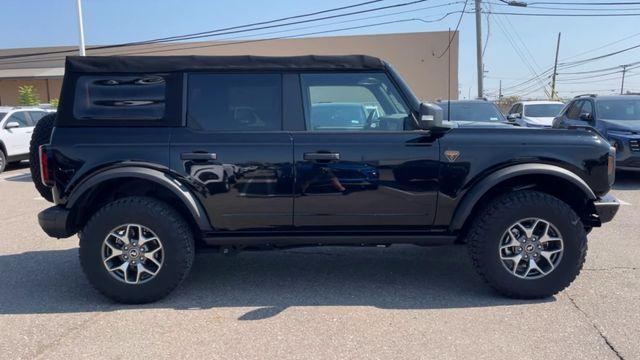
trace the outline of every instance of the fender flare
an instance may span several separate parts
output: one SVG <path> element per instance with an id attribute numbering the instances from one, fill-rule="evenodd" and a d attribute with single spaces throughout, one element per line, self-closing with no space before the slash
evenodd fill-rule
<path id="1" fill-rule="evenodd" d="M 567 181 L 574 185 L 582 191 L 589 200 L 596 200 L 597 196 L 584 180 L 574 173 L 564 168 L 555 165 L 536 163 L 527 163 L 505 167 L 490 174 L 481 180 L 466 192 L 456 209 L 450 225 L 450 230 L 460 230 L 463 226 L 477 203 L 488 191 L 496 185 L 504 181 L 518 176 L 527 175 L 549 175 L 557 177 Z"/>
<path id="2" fill-rule="evenodd" d="M 105 181 L 120 178 L 135 178 L 142 179 L 154 182 L 164 187 L 169 190 L 181 200 L 191 214 L 194 220 L 201 230 L 208 231 L 214 230 L 209 222 L 206 212 L 199 201 L 189 189 L 177 179 L 164 172 L 155 169 L 140 167 L 129 166 L 109 169 L 96 174 L 81 182 L 72 192 L 67 200 L 66 207 L 72 209 L 82 197 L 95 186 Z"/>

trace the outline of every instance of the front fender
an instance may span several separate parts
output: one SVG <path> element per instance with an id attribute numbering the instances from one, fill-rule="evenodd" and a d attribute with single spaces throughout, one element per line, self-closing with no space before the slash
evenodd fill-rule
<path id="1" fill-rule="evenodd" d="M 558 177 L 571 183 L 581 190 L 589 200 L 596 200 L 597 196 L 584 180 L 574 173 L 568 170 L 558 166 L 548 164 L 534 163 L 527 163 L 505 167 L 490 174 L 473 186 L 463 197 L 456 209 L 450 225 L 450 230 L 454 231 L 462 229 L 462 228 L 472 211 L 474 207 L 483 196 L 495 186 L 504 181 L 513 178 L 524 175 L 549 175 Z"/>
<path id="2" fill-rule="evenodd" d="M 203 207 L 187 186 L 184 185 L 181 181 L 167 173 L 155 169 L 139 167 L 129 166 L 109 169 L 98 173 L 86 179 L 79 184 L 68 197 L 66 207 L 72 209 L 84 195 L 94 187 L 102 182 L 119 178 L 136 178 L 151 181 L 169 190 L 179 198 L 187 208 L 191 214 L 201 230 L 209 231 L 213 230 Z"/>

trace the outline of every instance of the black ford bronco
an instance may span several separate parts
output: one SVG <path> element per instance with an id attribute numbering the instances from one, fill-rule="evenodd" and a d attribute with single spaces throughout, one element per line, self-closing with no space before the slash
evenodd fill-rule
<path id="1" fill-rule="evenodd" d="M 228 251 L 318 245 L 384 246 L 401 242 L 422 246 L 461 242 L 468 245 L 475 268 L 490 285 L 505 295 L 520 298 L 547 297 L 567 287 L 579 273 L 585 260 L 589 230 L 613 219 L 620 204 L 608 193 L 615 177 L 615 150 L 596 131 L 580 130 L 474 127 L 453 129 L 442 125 L 442 111 L 438 106 L 420 102 L 394 69 L 384 61 L 368 56 L 232 57 L 68 57 L 58 113 L 41 121 L 32 138 L 33 173 L 39 193 L 56 204 L 39 214 L 39 224 L 50 237 L 64 238 L 79 234 L 81 266 L 92 284 L 103 294 L 120 302 L 141 303 L 157 300 L 171 292 L 188 275 L 196 250 L 210 248 Z"/>

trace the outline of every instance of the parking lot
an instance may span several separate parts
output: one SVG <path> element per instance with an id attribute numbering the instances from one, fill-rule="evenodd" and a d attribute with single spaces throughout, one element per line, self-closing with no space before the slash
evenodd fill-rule
<path id="1" fill-rule="evenodd" d="M 482 283 L 473 270 L 464 246 L 429 248 L 396 245 L 389 248 L 312 248 L 267 252 L 248 252 L 235 255 L 199 254 L 189 279 L 165 300 L 145 306 L 125 306 L 108 301 L 92 289 L 81 272 L 77 255 L 77 238 L 57 240 L 46 237 L 37 224 L 36 213 L 49 205 L 32 186 L 26 163 L 0 174 L 1 225 L 0 230 L 0 358 L 66 358 L 70 356 L 111 358 L 156 357 L 257 359 L 296 358 L 348 359 L 359 358 L 456 358 L 527 359 L 640 358 L 640 285 L 638 207 L 640 203 L 640 174 L 619 174 L 614 194 L 624 201 L 617 218 L 603 229 L 595 229 L 590 236 L 588 259 L 581 274 L 568 290 L 543 301 L 517 301 L 498 296 Z"/>

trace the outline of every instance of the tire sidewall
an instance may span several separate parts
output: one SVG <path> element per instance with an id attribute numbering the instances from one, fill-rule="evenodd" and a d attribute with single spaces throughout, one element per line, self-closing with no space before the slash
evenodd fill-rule
<path id="1" fill-rule="evenodd" d="M 80 255 L 85 272 L 89 279 L 100 291 L 113 298 L 118 298 L 120 294 L 125 294 L 135 302 L 142 301 L 137 299 L 162 297 L 168 293 L 167 287 L 180 282 L 184 277 L 186 258 L 194 255 L 184 246 L 185 239 L 179 238 L 173 222 L 163 220 L 164 214 L 160 214 L 152 209 L 134 205 L 128 207 L 120 206 L 111 208 L 106 211 L 98 213 L 87 225 L 82 232 L 80 247 Z M 106 268 L 103 264 L 102 255 L 102 245 L 104 240 L 110 232 L 119 226 L 130 223 L 137 224 L 147 227 L 157 235 L 163 246 L 164 257 L 162 267 L 157 275 L 152 279 L 141 284 L 128 284 L 115 278 Z M 180 216 L 175 212 L 174 216 Z"/>
<path id="2" fill-rule="evenodd" d="M 5 169 L 7 165 L 7 161 L 6 156 L 2 150 L 0 150 L 0 173 L 4 172 Z"/>
<path id="3" fill-rule="evenodd" d="M 486 267 L 485 275 L 491 283 L 496 284 L 507 291 L 513 290 L 526 296 L 534 296 L 538 294 L 552 294 L 562 289 L 574 279 L 581 267 L 583 258 L 584 234 L 581 221 L 568 205 L 550 207 L 548 203 L 536 202 L 512 208 L 500 209 L 493 218 L 493 222 L 486 232 L 486 236 L 480 247 L 480 254 Z M 563 253 L 560 262 L 552 272 L 547 275 L 537 279 L 524 279 L 516 277 L 507 270 L 499 256 L 499 248 L 503 234 L 515 223 L 526 218 L 539 218 L 552 224 L 560 233 L 563 240 Z"/>

